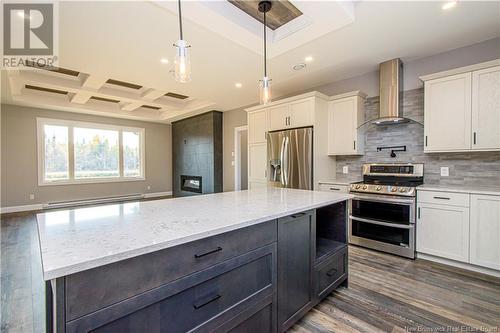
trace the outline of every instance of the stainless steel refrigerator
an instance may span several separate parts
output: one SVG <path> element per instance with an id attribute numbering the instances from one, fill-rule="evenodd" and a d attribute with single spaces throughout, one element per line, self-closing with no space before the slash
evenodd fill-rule
<path id="1" fill-rule="evenodd" d="M 313 130 L 311 127 L 271 132 L 267 133 L 268 171 L 268 180 L 273 186 L 289 188 L 313 190 L 313 170 L 312 166 L 313 142 Z"/>

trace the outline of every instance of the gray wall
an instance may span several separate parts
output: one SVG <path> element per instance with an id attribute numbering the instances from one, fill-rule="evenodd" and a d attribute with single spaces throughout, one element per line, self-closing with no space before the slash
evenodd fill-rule
<path id="1" fill-rule="evenodd" d="M 337 176 L 347 176 L 347 178 L 356 179 L 360 177 L 362 164 L 368 162 L 405 162 L 424 163 L 424 183 L 451 185 L 493 185 L 500 186 L 500 152 L 448 153 L 440 153 L 424 154 L 423 150 L 424 136 L 424 129 L 422 125 L 414 122 L 404 124 L 388 126 L 365 125 L 365 156 L 337 156 Z M 405 117 L 422 122 L 424 109 L 424 95 L 423 88 L 405 91 L 403 99 L 403 113 Z M 379 112 L 379 96 L 366 99 L 365 105 L 365 119 L 371 119 L 376 118 Z M 376 148 L 380 146 L 398 146 L 407 145 L 407 152 L 398 152 L 396 158 L 389 157 L 390 151 L 377 152 Z M 440 167 L 449 167 L 449 177 L 440 177 Z M 342 169 L 345 165 L 349 167 L 349 175 L 342 174 Z"/>
<path id="2" fill-rule="evenodd" d="M 240 177 L 241 185 L 241 189 L 244 190 L 248 189 L 248 131 L 242 131 L 241 134 L 240 146 L 241 152 L 241 173 Z"/>
<path id="3" fill-rule="evenodd" d="M 247 124 L 247 116 L 246 112 L 242 109 L 236 109 L 238 110 L 228 111 L 223 113 L 223 191 L 234 191 L 234 166 L 230 163 L 235 160 L 231 153 L 234 151 L 234 128 L 236 127 L 243 126 Z"/>
<path id="4" fill-rule="evenodd" d="M 128 194 L 171 191 L 172 168 L 171 163 L 171 126 L 166 124 L 153 123 L 95 116 L 68 112 L 54 111 L 35 108 L 1 104 L 1 123 L 1 207 L 36 204 L 64 200 L 71 200 Z M 36 140 L 37 128 L 36 117 L 42 117 L 101 123 L 145 128 L 145 150 L 146 181 L 141 181 L 93 184 L 63 185 L 51 186 L 38 186 L 37 173 L 37 155 Z M 30 194 L 35 194 L 35 200 L 30 200 Z M 147 190 L 148 184 L 152 189 Z"/>
<path id="5" fill-rule="evenodd" d="M 474 64 L 500 58 L 500 38 L 496 38 L 479 43 L 423 58 L 412 60 L 407 60 L 403 59 L 404 67 L 404 90 L 411 90 L 423 87 L 423 83 L 419 79 L 420 76 L 437 72 Z M 330 96 L 356 90 L 361 90 L 366 93 L 370 97 L 379 96 L 378 70 L 366 74 L 320 86 L 306 91 L 311 91 L 316 90 Z"/>

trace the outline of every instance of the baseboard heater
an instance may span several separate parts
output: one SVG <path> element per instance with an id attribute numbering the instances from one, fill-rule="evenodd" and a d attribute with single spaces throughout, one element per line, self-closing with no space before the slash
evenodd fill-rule
<path id="1" fill-rule="evenodd" d="M 105 197 L 89 199 L 79 200 L 64 201 L 52 202 L 44 204 L 43 207 L 45 209 L 59 208 L 90 205 L 96 204 L 117 202 L 124 201 L 136 200 L 144 198 L 144 194 L 131 194 L 133 195 L 117 196 Z"/>

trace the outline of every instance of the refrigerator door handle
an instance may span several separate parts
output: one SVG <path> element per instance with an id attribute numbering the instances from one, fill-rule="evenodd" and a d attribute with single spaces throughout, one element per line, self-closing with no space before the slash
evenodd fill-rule
<path id="1" fill-rule="evenodd" d="M 281 145 L 280 153 L 281 165 L 280 182 L 283 186 L 285 185 L 284 180 L 284 176 L 285 168 L 284 161 L 285 143 L 285 137 L 283 137 Z"/>
<path id="2" fill-rule="evenodd" d="M 283 166 L 282 174 L 284 175 L 284 186 L 287 187 L 289 182 L 289 173 L 288 175 L 289 169 L 289 151 L 288 153 L 289 145 L 289 138 L 288 136 L 284 138 L 284 151 L 283 149 L 284 154 L 284 158 L 282 162 Z"/>

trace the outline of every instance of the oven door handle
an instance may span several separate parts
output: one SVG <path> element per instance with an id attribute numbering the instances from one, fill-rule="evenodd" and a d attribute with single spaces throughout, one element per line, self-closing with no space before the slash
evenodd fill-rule
<path id="1" fill-rule="evenodd" d="M 392 196 L 376 194 L 361 194 L 361 195 L 356 192 L 351 192 L 349 193 L 355 196 L 351 199 L 354 200 L 362 201 L 379 202 L 403 205 L 412 205 L 416 202 L 414 197 L 408 197 L 408 198 Z"/>
<path id="2" fill-rule="evenodd" d="M 349 216 L 351 220 L 355 220 L 361 222 L 369 223 L 379 225 L 390 227 L 392 227 L 402 229 L 412 229 L 414 228 L 413 224 L 408 225 L 402 224 L 397 224 L 385 222 L 378 221 L 369 219 L 361 218 L 351 215 L 349 215 Z"/>

